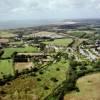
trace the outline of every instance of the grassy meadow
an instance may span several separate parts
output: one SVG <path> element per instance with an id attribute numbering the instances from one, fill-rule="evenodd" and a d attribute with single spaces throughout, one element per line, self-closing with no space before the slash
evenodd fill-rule
<path id="1" fill-rule="evenodd" d="M 53 41 L 48 41 L 43 43 L 53 45 L 62 46 L 68 46 L 71 42 L 72 44 L 73 40 L 69 38 L 67 39 L 56 39 Z"/>
<path id="2" fill-rule="evenodd" d="M 7 38 L 14 37 L 15 35 L 13 33 L 6 31 L 0 31 L 0 37 Z"/>
<path id="3" fill-rule="evenodd" d="M 0 77 L 1 79 L 3 75 L 10 75 L 8 74 L 14 75 L 14 73 L 13 64 L 11 59 L 6 59 L 8 60 L 0 60 Z"/>
<path id="4" fill-rule="evenodd" d="M 65 80 L 66 80 L 66 73 L 68 69 L 69 65 L 69 62 L 67 61 L 62 60 L 56 63 L 53 63 L 49 65 L 46 66 L 42 69 L 37 72 L 33 72 L 27 75 L 23 75 L 11 82 L 10 81 L 10 85 L 5 85 L 1 87 L 0 88 L 2 91 L 2 88 L 5 93 L 6 91 L 6 96 L 4 97 L 8 99 L 12 99 L 14 98 L 16 100 L 20 100 L 18 99 L 25 100 L 35 100 L 35 98 L 38 98 L 40 100 L 44 100 L 44 98 L 53 92 L 53 90 Z"/>
<path id="5" fill-rule="evenodd" d="M 14 52 L 27 53 L 38 52 L 38 48 L 29 46 L 28 47 L 22 48 L 5 48 L 4 51 L 4 55 L 3 53 L 2 58 L 10 58 L 13 54 Z"/>

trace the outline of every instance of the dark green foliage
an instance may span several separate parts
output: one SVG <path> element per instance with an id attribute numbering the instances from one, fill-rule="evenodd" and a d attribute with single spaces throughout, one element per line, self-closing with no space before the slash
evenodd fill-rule
<path id="1" fill-rule="evenodd" d="M 33 73 L 30 75 L 36 77 L 38 75 L 35 73 Z"/>
<path id="2" fill-rule="evenodd" d="M 49 88 L 50 87 L 46 86 L 45 85 L 44 90 L 49 90 Z"/>
<path id="3" fill-rule="evenodd" d="M 78 65 L 78 62 L 76 61 L 70 61 L 70 64 L 71 68 L 75 70 Z"/>
<path id="4" fill-rule="evenodd" d="M 5 95 L 7 93 L 5 91 L 1 90 L 0 93 L 0 95 Z"/>
<path id="5" fill-rule="evenodd" d="M 60 71 L 60 68 L 56 68 L 57 71 Z"/>
<path id="6" fill-rule="evenodd" d="M 94 68 L 100 68 L 100 60 L 97 61 L 93 64 Z"/>
<path id="7" fill-rule="evenodd" d="M 44 43 L 40 43 L 40 50 L 43 51 L 44 51 L 46 45 Z"/>
<path id="8" fill-rule="evenodd" d="M 32 72 L 37 72 L 38 71 L 38 67 L 37 69 L 36 67 L 32 69 L 34 71 Z"/>
<path id="9" fill-rule="evenodd" d="M 53 77 L 52 76 L 51 81 L 56 82 L 57 82 L 59 81 L 55 78 Z"/>
<path id="10" fill-rule="evenodd" d="M 80 92 L 79 88 L 77 87 L 75 87 L 76 92 Z"/>
<path id="11" fill-rule="evenodd" d="M 43 73 L 43 71 L 41 71 L 38 73 L 42 75 Z"/>
<path id="12" fill-rule="evenodd" d="M 41 81 L 41 79 L 39 78 L 37 78 L 37 81 Z"/>
<path id="13" fill-rule="evenodd" d="M 0 57 L 3 55 L 4 51 L 2 51 L 4 50 L 0 51 Z"/>
<path id="14" fill-rule="evenodd" d="M 59 61 L 61 59 L 62 53 L 60 52 L 58 52 L 54 57 L 55 60 Z"/>

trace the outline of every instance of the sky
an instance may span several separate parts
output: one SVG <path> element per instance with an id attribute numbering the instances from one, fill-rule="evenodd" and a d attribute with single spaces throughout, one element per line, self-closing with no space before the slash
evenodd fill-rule
<path id="1" fill-rule="evenodd" d="M 31 19 L 36 20 L 53 19 L 70 19 L 87 18 L 99 18 L 100 16 L 100 0 L 0 0 L 0 21 L 7 20 L 24 20 Z"/>

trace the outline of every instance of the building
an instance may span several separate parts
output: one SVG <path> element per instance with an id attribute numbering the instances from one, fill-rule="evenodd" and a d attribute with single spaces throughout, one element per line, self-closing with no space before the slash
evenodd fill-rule
<path id="1" fill-rule="evenodd" d="M 95 46 L 98 47 L 100 47 L 100 40 L 96 40 Z"/>

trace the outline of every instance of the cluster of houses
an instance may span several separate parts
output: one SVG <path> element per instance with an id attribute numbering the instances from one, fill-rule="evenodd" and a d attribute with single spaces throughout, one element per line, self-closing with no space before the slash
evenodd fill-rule
<path id="1" fill-rule="evenodd" d="M 95 46 L 97 51 L 99 48 L 100 50 L 100 40 L 96 40 Z"/>

